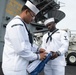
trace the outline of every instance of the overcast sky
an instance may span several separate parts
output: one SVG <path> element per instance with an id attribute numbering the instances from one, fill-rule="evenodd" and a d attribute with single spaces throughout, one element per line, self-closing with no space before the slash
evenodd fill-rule
<path id="1" fill-rule="evenodd" d="M 57 27 L 63 29 L 67 28 L 71 30 L 76 30 L 76 0 L 57 0 L 61 2 L 62 2 L 61 5 L 60 10 L 64 11 L 66 15 L 66 17 L 57 24 Z"/>

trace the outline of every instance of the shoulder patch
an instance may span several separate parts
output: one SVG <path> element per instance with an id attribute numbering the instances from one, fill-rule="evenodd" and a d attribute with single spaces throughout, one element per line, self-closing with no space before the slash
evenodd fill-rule
<path id="1" fill-rule="evenodd" d="M 67 40 L 67 36 L 64 36 L 65 39 L 63 40 Z"/>
<path id="2" fill-rule="evenodd" d="M 19 26 L 24 26 L 21 24 L 15 24 L 10 27 Z"/>

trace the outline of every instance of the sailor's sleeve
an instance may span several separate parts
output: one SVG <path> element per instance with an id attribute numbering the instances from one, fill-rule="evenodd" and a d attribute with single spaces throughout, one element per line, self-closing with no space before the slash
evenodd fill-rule
<path id="1" fill-rule="evenodd" d="M 61 34 L 60 41 L 61 39 L 61 46 L 58 51 L 60 51 L 61 55 L 65 54 L 68 50 L 69 44 L 69 39 L 68 35 L 64 30 Z"/>
<path id="2" fill-rule="evenodd" d="M 37 44 L 36 46 L 35 42 L 32 46 L 32 51 L 36 53 L 38 50 L 39 48 Z"/>
<path id="3" fill-rule="evenodd" d="M 14 49 L 16 54 L 25 59 L 29 61 L 36 60 L 38 57 L 38 55 L 32 52 L 31 49 L 31 45 L 29 41 L 27 40 L 30 38 L 27 38 L 28 34 L 26 32 L 25 34 L 24 27 L 21 25 L 17 25 L 19 26 L 12 26 L 10 30 L 8 31 L 10 31 L 8 35 L 10 39 L 12 46 Z M 25 37 L 26 35 L 26 39 Z"/>

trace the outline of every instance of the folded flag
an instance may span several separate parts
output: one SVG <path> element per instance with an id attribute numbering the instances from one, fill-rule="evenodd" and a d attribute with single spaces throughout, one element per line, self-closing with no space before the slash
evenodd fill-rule
<path id="1" fill-rule="evenodd" d="M 36 60 L 29 64 L 27 68 L 28 73 L 31 75 L 38 75 L 43 69 L 45 65 L 50 59 L 52 55 L 52 53 L 48 53 L 47 57 L 43 60 L 42 61 L 40 60 Z"/>

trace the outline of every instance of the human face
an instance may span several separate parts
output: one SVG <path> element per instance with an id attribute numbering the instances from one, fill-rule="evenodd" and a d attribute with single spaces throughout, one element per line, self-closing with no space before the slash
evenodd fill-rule
<path id="1" fill-rule="evenodd" d="M 27 18 L 28 24 L 32 22 L 35 18 L 35 14 L 31 11 L 28 11 L 27 14 Z"/>
<path id="2" fill-rule="evenodd" d="M 29 11 L 29 13 L 33 20 L 35 19 L 35 14 Z"/>
<path id="3" fill-rule="evenodd" d="M 50 23 L 46 25 L 49 31 L 51 31 L 51 32 L 56 29 L 55 25 L 57 25 L 53 22 Z"/>
<path id="4" fill-rule="evenodd" d="M 27 24 L 31 23 L 34 19 L 35 18 L 35 14 L 31 11 L 27 9 L 26 11 L 25 9 L 23 16 L 24 20 Z"/>

